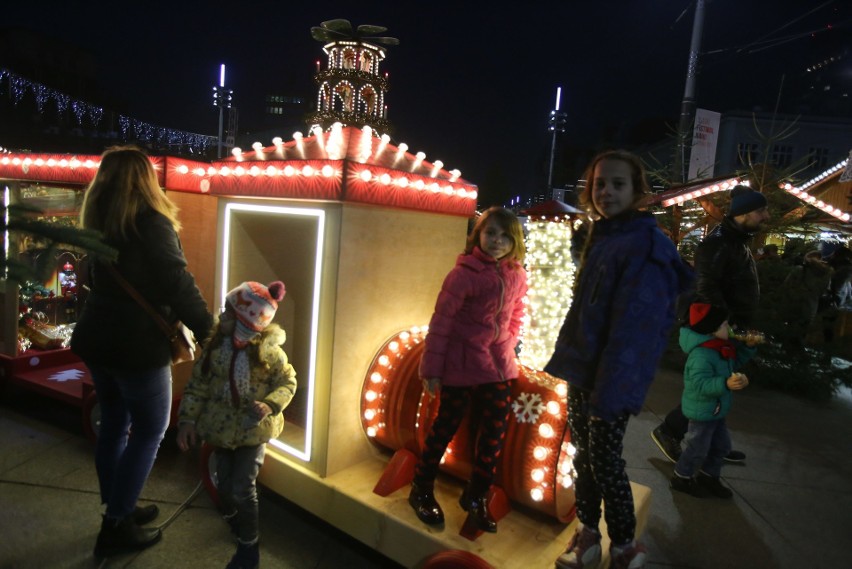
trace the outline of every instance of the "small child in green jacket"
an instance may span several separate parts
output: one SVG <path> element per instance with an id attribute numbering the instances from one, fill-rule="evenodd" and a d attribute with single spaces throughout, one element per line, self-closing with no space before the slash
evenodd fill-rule
<path id="1" fill-rule="evenodd" d="M 685 437 L 685 447 L 675 466 L 671 485 L 672 489 L 698 497 L 715 496 L 721 498 L 732 498 L 732 491 L 720 482 L 721 467 L 725 456 L 730 452 L 731 442 L 725 419 L 731 407 L 732 391 L 746 388 L 749 379 L 743 374 L 735 372 L 757 352 L 751 340 L 748 344 L 729 338 L 730 330 L 727 311 L 723 308 L 703 303 L 694 303 L 690 306 L 689 325 L 681 328 L 679 340 L 681 348 L 688 354 L 684 372 L 684 390 L 682 396 L 683 413 L 689 420 L 688 432 Z"/>
<path id="2" fill-rule="evenodd" d="M 264 459 L 266 442 L 280 435 L 284 422 L 282 412 L 291 401 L 296 390 L 296 374 L 281 346 L 286 338 L 283 328 L 270 323 L 285 293 L 284 284 L 277 280 L 268 286 L 249 280 L 226 294 L 225 309 L 215 326 L 202 358 L 196 361 L 190 380 L 184 391 L 179 414 L 178 447 L 185 451 L 200 438 L 215 447 L 217 486 L 222 512 L 238 541 L 237 550 L 226 569 L 256 569 L 259 564 L 258 504 L 256 480 Z"/>

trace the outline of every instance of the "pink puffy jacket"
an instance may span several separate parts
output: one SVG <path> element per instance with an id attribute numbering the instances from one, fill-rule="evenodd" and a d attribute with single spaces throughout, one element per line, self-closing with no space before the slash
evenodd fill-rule
<path id="1" fill-rule="evenodd" d="M 444 386 L 471 386 L 514 379 L 518 374 L 515 352 L 524 309 L 523 300 L 527 291 L 526 272 L 515 259 L 498 261 L 475 247 L 472 253 L 459 255 L 455 266 L 446 277 L 438 297 L 425 342 L 425 349 L 420 365 L 420 376 L 424 378 L 439 377 Z"/>

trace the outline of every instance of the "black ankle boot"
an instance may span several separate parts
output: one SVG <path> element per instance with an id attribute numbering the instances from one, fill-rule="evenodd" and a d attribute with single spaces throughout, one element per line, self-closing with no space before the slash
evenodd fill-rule
<path id="1" fill-rule="evenodd" d="M 488 508 L 487 492 L 483 493 L 473 493 L 468 486 L 463 492 L 459 501 L 460 505 L 474 520 L 479 529 L 486 532 L 493 533 L 497 532 L 497 522 L 491 514 Z"/>
<path id="2" fill-rule="evenodd" d="M 408 501 L 421 521 L 429 525 L 436 525 L 444 523 L 444 515 L 440 506 L 434 496 L 434 487 L 431 485 L 428 486 L 412 483 Z"/>
<path id="3" fill-rule="evenodd" d="M 97 539 L 94 551 L 95 556 L 101 558 L 141 550 L 157 543 L 161 539 L 162 535 L 160 528 L 144 528 L 137 525 L 132 514 L 122 520 L 117 521 L 104 516 L 101 529 Z"/>
<path id="4" fill-rule="evenodd" d="M 249 545 L 238 543 L 236 552 L 226 567 L 226 569 L 257 569 L 259 566 L 259 542 Z"/>
<path id="5" fill-rule="evenodd" d="M 144 525 L 151 522 L 159 516 L 159 508 L 155 503 L 147 506 L 141 507 L 137 506 L 131 515 L 137 525 Z"/>

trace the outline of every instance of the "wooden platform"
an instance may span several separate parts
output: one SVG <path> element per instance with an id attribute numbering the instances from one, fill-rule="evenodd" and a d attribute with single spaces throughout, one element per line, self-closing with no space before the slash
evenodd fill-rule
<path id="1" fill-rule="evenodd" d="M 429 527 L 417 519 L 407 501 L 408 486 L 384 498 L 372 492 L 387 462 L 383 456 L 365 461 L 326 478 L 321 478 L 289 462 L 270 447 L 259 479 L 262 484 L 367 545 L 406 567 L 419 567 L 430 555 L 447 550 L 469 551 L 498 569 L 522 569 L 551 568 L 578 526 L 576 520 L 566 525 L 534 513 L 528 514 L 515 510 L 500 521 L 497 534 L 483 534 L 473 542 L 458 534 L 467 514 L 457 505 L 463 486 L 460 481 L 441 475 L 436 486 L 436 496 L 445 513 L 445 526 Z M 650 505 L 650 488 L 631 483 L 637 512 L 637 533 L 640 537 L 647 521 Z M 603 522 L 605 564 L 601 567 L 607 567 L 609 542 Z"/>

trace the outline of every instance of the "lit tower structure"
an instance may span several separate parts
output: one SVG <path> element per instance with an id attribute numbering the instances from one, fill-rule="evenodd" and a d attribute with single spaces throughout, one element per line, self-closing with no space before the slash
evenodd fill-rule
<path id="1" fill-rule="evenodd" d="M 387 108 L 385 101 L 388 80 L 387 73 L 382 75 L 379 68 L 386 51 L 379 45 L 399 45 L 399 39 L 391 37 L 380 37 L 376 35 L 385 32 L 388 28 L 372 25 L 360 25 L 354 30 L 349 20 L 336 19 L 324 22 L 318 27 L 311 27 L 311 34 L 314 39 L 325 43 L 323 49 L 327 57 L 327 66 L 324 70 L 318 60 L 315 78 L 318 85 L 317 111 L 308 116 L 308 126 L 319 126 L 326 132 L 335 123 L 360 127 L 369 126 L 377 133 L 386 133 L 392 130 L 387 118 Z"/>

